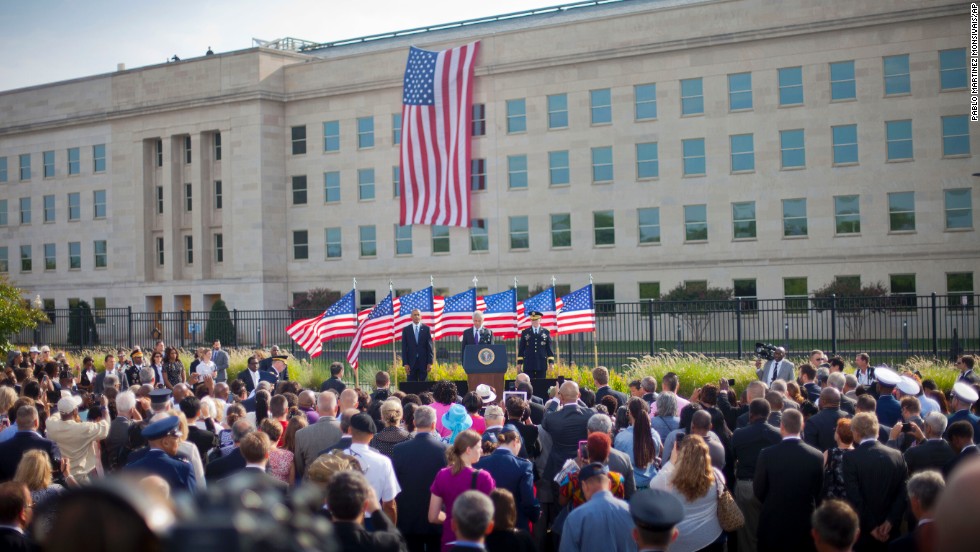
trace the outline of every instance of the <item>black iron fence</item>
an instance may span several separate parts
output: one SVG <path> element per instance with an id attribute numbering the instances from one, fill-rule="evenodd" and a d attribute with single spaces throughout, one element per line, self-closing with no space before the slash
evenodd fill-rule
<path id="1" fill-rule="evenodd" d="M 786 347 L 791 356 L 801 356 L 815 348 L 830 354 L 848 356 L 867 351 L 878 361 L 901 360 L 913 356 L 946 358 L 958 353 L 980 351 L 977 295 L 931 295 L 923 296 L 895 296 L 875 298 L 802 298 L 768 299 L 743 298 L 721 301 L 673 302 L 655 300 L 597 304 L 597 333 L 567 335 L 558 339 L 558 353 L 564 363 L 591 364 L 597 350 L 599 363 L 616 366 L 634 357 L 668 351 L 678 351 L 733 358 L 751 358 L 758 341 Z M 317 316 L 320 312 L 289 310 L 231 310 L 227 319 L 217 320 L 210 311 L 135 312 L 128 308 L 93 310 L 91 316 L 79 309 L 57 309 L 48 311 L 50 322 L 12 337 L 15 343 L 47 344 L 60 349 L 76 350 L 98 346 L 151 347 L 157 339 L 184 348 L 208 344 L 216 335 L 229 347 L 267 347 L 276 344 L 303 358 L 305 354 L 284 331 L 295 320 Z M 446 338 L 437 343 L 437 354 L 442 361 L 458 361 L 461 349 L 455 338 Z M 322 359 L 329 361 L 344 359 L 350 339 L 325 342 Z M 361 359 L 379 361 L 392 359 L 392 346 L 362 351 Z"/>

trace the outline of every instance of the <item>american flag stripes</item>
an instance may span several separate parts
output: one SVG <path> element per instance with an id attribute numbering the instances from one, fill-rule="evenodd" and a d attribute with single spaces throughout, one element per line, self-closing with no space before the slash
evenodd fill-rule
<path id="1" fill-rule="evenodd" d="M 512 288 L 502 292 L 478 298 L 476 307 L 484 312 L 484 327 L 492 331 L 495 337 L 501 339 L 508 339 L 517 337 L 517 309 L 516 290 Z"/>
<path id="2" fill-rule="evenodd" d="M 596 330 L 596 319 L 593 298 L 592 283 L 582 288 L 562 297 L 562 305 L 557 314 L 558 334 L 563 335 L 578 333 L 592 332 Z"/>
<path id="3" fill-rule="evenodd" d="M 446 336 L 457 336 L 468 329 L 472 328 L 472 313 L 477 310 L 477 302 L 476 289 L 471 289 L 444 299 L 441 314 L 438 318 L 433 336 L 436 340 Z"/>
<path id="4" fill-rule="evenodd" d="M 402 330 L 411 323 L 411 311 L 418 308 L 421 312 L 422 318 L 422 323 L 430 327 L 430 331 L 435 326 L 437 321 L 435 316 L 434 307 L 433 289 L 431 286 L 397 298 L 393 301 L 393 307 L 396 313 L 393 331 L 395 340 L 400 342 Z"/>
<path id="5" fill-rule="evenodd" d="M 394 314 L 392 295 L 390 292 L 381 302 L 372 309 L 366 319 L 357 329 L 347 355 L 348 362 L 356 371 L 359 354 L 362 348 L 370 348 L 392 342 L 393 338 L 392 331 L 392 325 Z"/>
<path id="6" fill-rule="evenodd" d="M 354 336 L 357 328 L 357 319 L 355 305 L 355 290 L 352 290 L 325 311 L 321 316 L 297 321 L 286 328 L 285 332 L 313 358 L 322 353 L 322 342 L 337 338 Z"/>
<path id="7" fill-rule="evenodd" d="M 479 41 L 455 48 L 437 52 L 411 47 L 404 75 L 400 162 L 400 226 L 416 224 L 468 227 L 470 223 L 469 181 L 471 156 L 470 131 L 472 116 L 473 72 Z"/>
<path id="8" fill-rule="evenodd" d="M 540 322 L 541 326 L 548 329 L 549 331 L 556 332 L 558 327 L 556 316 L 557 307 L 553 286 L 522 302 L 517 305 L 519 326 L 520 331 L 530 326 L 531 322 L 529 317 L 526 313 L 533 311 L 538 311 L 542 313 L 542 317 Z"/>

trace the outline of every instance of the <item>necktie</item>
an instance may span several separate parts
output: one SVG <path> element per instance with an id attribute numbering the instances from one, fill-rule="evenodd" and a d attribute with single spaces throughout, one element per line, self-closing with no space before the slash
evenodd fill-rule
<path id="1" fill-rule="evenodd" d="M 774 382 L 777 376 L 777 369 L 779 364 L 778 362 L 774 360 L 773 362 L 771 374 L 769 383 L 771 385 L 773 381 Z"/>
<path id="2" fill-rule="evenodd" d="M 419 333 L 419 329 L 418 325 L 414 325 L 414 330 L 416 342 L 418 342 Z"/>
<path id="3" fill-rule="evenodd" d="M 480 330 L 476 329 L 474 331 L 474 342 L 479 342 L 479 331 Z"/>

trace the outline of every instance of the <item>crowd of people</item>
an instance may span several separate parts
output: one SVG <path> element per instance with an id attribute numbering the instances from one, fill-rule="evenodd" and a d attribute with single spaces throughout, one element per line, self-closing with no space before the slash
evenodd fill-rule
<path id="1" fill-rule="evenodd" d="M 219 343 L 196 352 L 194 364 L 184 368 L 175 350 L 158 341 L 152 351 L 128 350 L 73 367 L 47 347 L 9 353 L 0 385 L 0 550 L 97 550 L 114 541 L 116 549 L 157 550 L 222 526 L 219 514 L 241 509 L 269 518 L 270 535 L 293 540 L 283 549 L 453 551 L 717 551 L 972 550 L 976 532 L 972 519 L 980 500 L 980 419 L 977 415 L 980 384 L 971 355 L 958 358 L 959 377 L 948 391 L 912 372 L 872 366 L 867 354 L 856 355 L 853 370 L 841 359 L 813 350 L 807 362 L 793 366 L 782 349 L 756 363 L 758 378 L 737 395 L 728 379 L 702 386 L 684 398 L 677 374 L 650 375 L 629 384 L 628 394 L 610 388 L 607 368 L 593 369 L 594 390 L 567 379 L 543 390 L 525 373 L 518 374 L 511 394 L 481 384 L 461 396 L 454 381 L 433 381 L 429 391 L 409 395 L 393 388 L 387 373 L 378 371 L 372 389 L 346 385 L 343 364 L 334 363 L 320 389 L 307 389 L 290 379 L 283 352 L 257 353 L 240 374 L 228 374 L 228 356 Z M 260 532 L 231 524 L 231 531 L 257 539 Z"/>

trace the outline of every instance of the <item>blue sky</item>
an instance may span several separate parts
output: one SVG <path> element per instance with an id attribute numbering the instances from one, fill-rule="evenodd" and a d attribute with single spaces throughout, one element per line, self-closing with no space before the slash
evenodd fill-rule
<path id="1" fill-rule="evenodd" d="M 169 0 L 163 3 L 139 0 L 4 0 L 0 15 L 0 51 L 5 52 L 0 79 L 0 91 L 115 71 L 118 62 L 132 68 L 161 63 L 173 55 L 185 58 L 203 55 L 209 46 L 217 53 L 252 47 L 252 38 L 273 39 L 288 36 L 319 42 L 326 42 L 366 35 L 561 4 L 561 0 L 415 0 L 294 0 L 279 2 L 272 0 Z"/>

